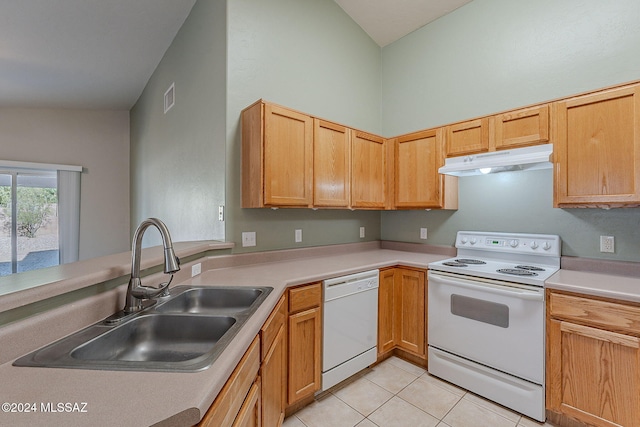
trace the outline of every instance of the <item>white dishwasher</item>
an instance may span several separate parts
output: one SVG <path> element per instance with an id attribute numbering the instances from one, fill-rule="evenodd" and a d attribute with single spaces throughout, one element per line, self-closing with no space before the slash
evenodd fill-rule
<path id="1" fill-rule="evenodd" d="M 377 358 L 377 325 L 379 273 L 378 269 L 335 278 L 324 281 L 323 342 L 322 392 L 354 374 L 374 363 Z"/>

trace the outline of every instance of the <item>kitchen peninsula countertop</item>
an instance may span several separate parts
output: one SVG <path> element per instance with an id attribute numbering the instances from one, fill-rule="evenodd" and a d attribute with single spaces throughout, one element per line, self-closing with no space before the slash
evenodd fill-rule
<path id="1" fill-rule="evenodd" d="M 53 342 L 68 333 L 70 317 L 82 319 L 98 307 L 105 315 L 116 310 L 123 297 L 122 290 L 91 297 L 0 328 L 0 348 L 11 353 L 11 359 L 0 356 L 5 363 L 0 365 L 1 403 L 29 404 L 37 410 L 27 413 L 0 412 L 0 425 L 23 426 L 43 425 L 94 426 L 117 424 L 121 426 L 189 426 L 197 423 L 206 412 L 287 287 L 303 284 L 370 269 L 398 265 L 426 268 L 429 263 L 447 258 L 453 255 L 412 252 L 412 245 L 390 245 L 401 250 L 381 249 L 378 241 L 366 244 L 338 245 L 316 252 L 312 249 L 292 250 L 284 259 L 270 253 L 217 256 L 195 260 L 203 263 L 203 274 L 182 281 L 175 285 L 207 285 L 270 286 L 275 288 L 211 367 L 203 371 L 188 373 L 109 371 L 72 369 L 15 367 L 10 364 L 14 359 L 42 346 L 42 334 L 47 338 L 44 343 Z M 546 284 L 551 288 L 640 302 L 640 279 L 623 276 L 566 270 L 560 270 Z M 62 403 L 64 411 L 68 406 L 72 412 L 43 412 L 43 408 L 56 408 Z M 189 264 L 182 269 L 190 271 Z M 95 322 L 91 319 L 85 326 Z"/>
<path id="2" fill-rule="evenodd" d="M 354 250 L 334 254 L 206 270 L 200 275 L 177 284 L 189 285 L 271 286 L 275 288 L 211 367 L 202 371 L 190 373 L 108 371 L 73 369 L 14 367 L 11 363 L 16 357 L 0 366 L 1 402 L 20 405 L 30 404 L 35 409 L 28 413 L 0 412 L 0 425 L 24 426 L 45 425 L 86 426 L 110 425 L 117 421 L 118 426 L 189 426 L 198 423 L 215 398 L 287 287 L 371 269 L 399 265 L 427 268 L 428 263 L 449 257 L 442 255 L 382 249 L 355 245 Z M 70 316 L 80 316 L 101 298 L 108 297 L 95 296 L 96 301 L 84 301 L 61 307 L 4 327 L 5 331 L 0 330 L 0 348 L 13 345 L 4 340 L 17 340 L 28 342 L 32 333 L 43 333 L 68 320 Z M 43 408 L 58 408 L 59 403 L 64 408 L 71 407 L 71 412 L 43 412 Z M 51 334 L 49 343 L 62 337 Z M 32 345 L 27 352 L 37 349 L 41 345 Z"/>

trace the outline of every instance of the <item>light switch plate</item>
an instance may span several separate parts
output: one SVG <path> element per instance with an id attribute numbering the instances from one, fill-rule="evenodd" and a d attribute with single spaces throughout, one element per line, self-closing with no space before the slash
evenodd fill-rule
<path id="1" fill-rule="evenodd" d="M 428 235 L 427 230 L 427 228 L 420 228 L 420 239 L 426 240 Z"/>

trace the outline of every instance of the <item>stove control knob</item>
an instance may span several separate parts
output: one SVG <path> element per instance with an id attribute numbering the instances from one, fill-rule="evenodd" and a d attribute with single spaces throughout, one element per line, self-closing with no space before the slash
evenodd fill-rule
<path id="1" fill-rule="evenodd" d="M 471 238 L 470 240 L 470 244 L 473 245 L 475 245 L 477 243 L 477 239 L 475 238 Z"/>
<path id="2" fill-rule="evenodd" d="M 530 244 L 531 249 L 535 249 L 534 250 L 538 248 L 539 246 L 538 242 L 534 241 L 533 240 Z"/>
<path id="3" fill-rule="evenodd" d="M 552 246 L 549 242 L 545 242 L 543 245 L 543 249 L 548 251 L 549 250 L 550 250 Z"/>
<path id="4" fill-rule="evenodd" d="M 511 240 L 510 239 L 509 244 L 512 248 L 516 248 L 517 247 L 519 243 L 518 240 L 517 240 L 513 239 L 515 240 Z"/>
<path id="5" fill-rule="evenodd" d="M 468 241 L 469 240 L 465 237 L 462 237 L 460 241 L 462 244 L 466 244 Z"/>

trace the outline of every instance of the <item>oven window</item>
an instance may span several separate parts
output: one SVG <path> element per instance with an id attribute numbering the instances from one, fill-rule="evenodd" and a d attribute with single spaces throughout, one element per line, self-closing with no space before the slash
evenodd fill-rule
<path id="1" fill-rule="evenodd" d="M 509 324 L 509 308 L 507 305 L 469 297 L 453 294 L 451 296 L 451 314 L 504 328 L 508 328 Z"/>

